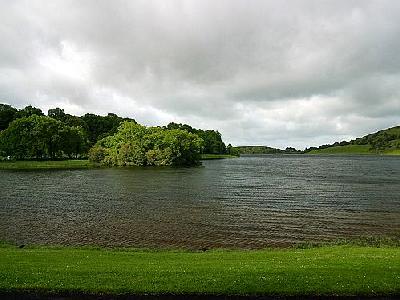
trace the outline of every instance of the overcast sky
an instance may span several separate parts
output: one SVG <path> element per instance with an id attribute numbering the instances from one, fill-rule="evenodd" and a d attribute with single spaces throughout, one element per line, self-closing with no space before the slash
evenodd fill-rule
<path id="1" fill-rule="evenodd" d="M 48 108 L 60 107 L 69 113 L 79 115 L 89 112 L 104 114 L 111 112 L 130 117 L 145 125 L 164 125 L 172 121 L 187 123 L 195 127 L 217 129 L 222 133 L 225 142 L 235 145 L 267 145 L 277 147 L 293 146 L 301 148 L 355 137 L 381 129 L 400 124 L 400 1 L 337 0 L 327 1 L 253 1 L 249 0 L 145 1 L 66 1 L 0 0 L 0 101 L 21 108 L 29 104 L 39 107 L 46 112 Z"/>

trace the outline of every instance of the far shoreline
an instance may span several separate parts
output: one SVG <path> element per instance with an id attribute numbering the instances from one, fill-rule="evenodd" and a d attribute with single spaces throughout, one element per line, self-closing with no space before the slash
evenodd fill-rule
<path id="1" fill-rule="evenodd" d="M 91 162 L 87 159 L 67 159 L 65 160 L 8 160 L 0 161 L 0 170 L 64 170 L 85 169 L 106 168 L 110 168 L 112 167 L 103 166 L 99 164 Z M 236 158 L 239 156 L 235 156 L 227 154 L 203 154 L 200 161 L 207 160 L 215 160 Z"/>
<path id="2" fill-rule="evenodd" d="M 85 169 L 108 168 L 116 168 L 101 165 L 96 163 L 93 163 L 86 159 L 68 159 L 64 160 L 10 160 L 0 161 L 0 170 L 72 170 Z M 279 157 L 280 156 L 285 157 L 289 156 L 330 157 L 349 157 L 353 156 L 376 157 L 400 157 L 400 152 L 392 153 L 336 153 L 314 152 L 309 152 L 305 153 L 256 153 L 252 154 L 248 153 L 237 156 L 226 154 L 208 154 L 202 155 L 200 161 L 216 160 L 233 159 L 242 157 L 273 156 Z M 117 167 L 121 169 L 126 167 Z"/>

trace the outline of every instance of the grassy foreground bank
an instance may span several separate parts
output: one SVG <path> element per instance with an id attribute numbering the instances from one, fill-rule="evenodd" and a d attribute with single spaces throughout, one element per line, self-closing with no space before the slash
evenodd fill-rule
<path id="1" fill-rule="evenodd" d="M 305 249 L 277 249 L 250 251 L 239 251 L 217 250 L 202 252 L 172 251 L 115 250 L 72 248 L 48 248 L 44 247 L 20 249 L 14 246 L 4 245 L 0 247 L 0 292 L 37 292 L 48 294 L 67 292 L 104 294 L 173 294 L 272 295 L 400 295 L 400 247 L 384 247 L 380 248 L 353 246 L 333 246 Z"/>

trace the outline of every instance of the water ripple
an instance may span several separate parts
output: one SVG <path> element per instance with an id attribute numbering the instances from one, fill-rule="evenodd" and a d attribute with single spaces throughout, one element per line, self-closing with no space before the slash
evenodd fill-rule
<path id="1" fill-rule="evenodd" d="M 217 247 L 256 248 L 293 244 L 306 241 L 325 241 L 369 235 L 400 237 L 400 159 L 393 157 L 326 157 L 293 155 L 289 156 L 265 156 L 203 162 L 204 166 L 199 168 L 129 169 L 105 169 L 62 171 L 0 171 L 0 239 L 23 243 L 80 245 L 91 244 L 110 246 L 154 247 L 183 247 L 192 248 Z"/>

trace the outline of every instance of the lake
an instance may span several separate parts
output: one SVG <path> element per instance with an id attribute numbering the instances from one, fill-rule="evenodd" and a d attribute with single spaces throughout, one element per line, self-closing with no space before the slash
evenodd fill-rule
<path id="1" fill-rule="evenodd" d="M 400 157 L 378 156 L 343 156 L 266 155 L 262 156 L 246 156 L 235 159 L 204 161 L 202 167 L 190 168 L 121 168 L 74 170 L 19 171 L 0 171 L 0 239 L 21 244 L 91 245 L 141 247 L 177 247 L 196 249 L 217 247 L 240 248 L 260 248 L 268 246 L 285 246 L 303 242 L 317 242 L 364 236 L 377 236 L 400 237 Z"/>

